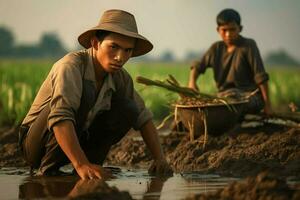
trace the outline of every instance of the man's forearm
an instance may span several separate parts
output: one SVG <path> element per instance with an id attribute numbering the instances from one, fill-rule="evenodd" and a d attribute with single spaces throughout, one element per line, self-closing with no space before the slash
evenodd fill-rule
<path id="1" fill-rule="evenodd" d="M 140 131 L 141 131 L 141 134 L 146 144 L 155 160 L 165 159 L 158 137 L 158 135 L 155 127 L 152 121 L 153 120 L 150 120 L 144 124 Z"/>
<path id="2" fill-rule="evenodd" d="M 53 127 L 54 134 L 58 143 L 63 151 L 72 163 L 75 169 L 80 166 L 89 163 L 89 162 L 86 156 L 80 146 L 75 130 L 73 123 L 70 121 L 66 120 L 58 123 Z"/>

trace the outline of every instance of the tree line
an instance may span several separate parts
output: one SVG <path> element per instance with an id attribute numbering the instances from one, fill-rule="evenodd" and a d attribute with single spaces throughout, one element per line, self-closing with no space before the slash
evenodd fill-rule
<path id="1" fill-rule="evenodd" d="M 55 58 L 60 57 L 66 53 L 67 52 L 65 47 L 64 47 L 57 34 L 49 32 L 50 33 L 44 33 L 39 40 L 37 44 L 21 44 L 19 45 L 15 44 L 15 39 L 14 35 L 11 30 L 5 27 L 0 27 L 0 57 L 4 57 L 9 58 L 9 57 L 28 58 Z"/>
<path id="2" fill-rule="evenodd" d="M 31 58 L 57 58 L 61 57 L 67 53 L 66 49 L 60 40 L 60 39 L 56 33 L 44 33 L 37 44 L 27 44 L 15 45 L 15 38 L 11 30 L 5 27 L 0 27 L 0 57 Z M 281 50 L 271 52 L 265 56 L 264 60 L 267 65 L 273 65 L 296 66 L 300 66 L 299 61 L 291 56 L 285 49 L 279 49 Z M 169 62 L 176 61 L 176 57 L 171 50 L 167 50 L 157 57 L 152 57 L 147 55 L 136 58 L 135 60 L 140 61 L 150 61 Z M 200 59 L 204 52 L 193 52 L 191 51 L 186 53 L 184 61 L 191 61 L 195 59 Z"/>

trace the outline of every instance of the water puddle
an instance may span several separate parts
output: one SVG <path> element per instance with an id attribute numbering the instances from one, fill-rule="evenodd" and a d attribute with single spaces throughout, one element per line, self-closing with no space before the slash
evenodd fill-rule
<path id="1" fill-rule="evenodd" d="M 122 168 L 122 169 L 113 171 L 116 178 L 105 182 L 110 186 L 113 186 L 117 188 L 121 191 L 128 191 L 134 199 L 170 199 L 174 200 L 178 199 L 182 199 L 190 195 L 195 194 L 211 192 L 224 187 L 229 183 L 239 179 L 227 177 L 222 177 L 218 175 L 208 174 L 201 174 L 196 172 L 192 172 L 179 174 L 174 174 L 172 177 L 166 178 L 150 176 L 146 170 L 136 169 L 132 170 Z M 22 169 L 8 168 L 2 168 L 0 171 L 0 199 L 32 199 L 36 198 L 40 199 L 55 198 L 64 198 L 69 196 L 67 195 L 81 194 L 93 192 L 93 188 L 97 188 L 97 184 L 101 182 L 83 182 L 76 176 L 48 177 L 31 177 L 26 170 Z"/>

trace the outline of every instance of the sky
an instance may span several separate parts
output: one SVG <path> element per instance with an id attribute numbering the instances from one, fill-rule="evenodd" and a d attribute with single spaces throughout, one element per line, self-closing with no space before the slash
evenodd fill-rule
<path id="1" fill-rule="evenodd" d="M 139 33 L 149 39 L 154 45 L 154 49 L 150 52 L 149 56 L 158 56 L 167 50 L 171 50 L 178 59 L 182 58 L 190 51 L 201 52 L 207 50 L 214 41 L 221 40 L 216 30 L 216 24 L 215 19 L 217 14 L 224 8 L 231 8 L 235 9 L 240 13 L 242 20 L 243 30 L 241 34 L 246 37 L 255 39 L 262 55 L 265 56 L 268 52 L 283 49 L 287 51 L 298 60 L 300 60 L 300 0 L 53 0 L 49 1 L 37 0 L 0 0 L 0 26 L 4 26 L 12 30 L 16 39 L 16 44 L 22 44 L 37 43 L 44 32 L 56 32 L 65 46 L 69 49 L 74 49 L 79 46 L 77 39 L 78 35 L 97 24 L 103 12 L 108 9 L 122 9 L 132 13 L 135 17 L 138 25 Z"/>

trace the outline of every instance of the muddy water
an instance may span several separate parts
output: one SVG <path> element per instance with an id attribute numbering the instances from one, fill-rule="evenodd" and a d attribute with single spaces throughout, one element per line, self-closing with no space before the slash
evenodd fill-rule
<path id="1" fill-rule="evenodd" d="M 116 178 L 105 182 L 110 186 L 114 186 L 121 191 L 128 191 L 134 199 L 182 199 L 192 194 L 207 193 L 224 187 L 229 183 L 237 179 L 208 174 L 205 175 L 194 172 L 179 174 L 174 174 L 174 176 L 167 178 L 149 176 L 146 170 L 136 170 L 120 169 L 113 172 Z M 93 188 L 97 188 L 97 184 L 101 182 L 82 182 L 75 176 L 51 177 L 30 177 L 26 170 L 10 168 L 2 168 L 0 171 L 0 199 L 30 199 L 34 198 L 45 199 L 50 197 L 53 198 L 65 198 L 72 194 L 83 195 L 83 194 L 93 192 Z"/>

